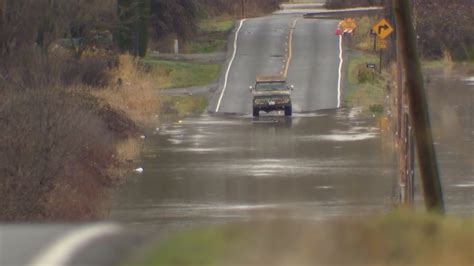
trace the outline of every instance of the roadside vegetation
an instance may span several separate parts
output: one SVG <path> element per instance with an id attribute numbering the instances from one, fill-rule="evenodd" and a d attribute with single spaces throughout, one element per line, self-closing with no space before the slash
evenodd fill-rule
<path id="1" fill-rule="evenodd" d="M 162 114 L 161 121 L 167 122 L 168 121 L 174 121 L 182 119 L 186 117 L 194 116 L 202 114 L 205 110 L 208 104 L 208 97 L 201 95 L 197 95 L 193 96 L 189 95 L 179 95 L 177 96 L 161 96 L 160 110 Z"/>
<path id="2" fill-rule="evenodd" d="M 207 103 L 206 96 L 159 97 L 158 89 L 202 85 L 215 81 L 219 72 L 220 65 L 162 61 L 146 57 L 153 44 L 167 38 L 177 38 L 186 43 L 185 50 L 190 53 L 203 53 L 224 51 L 227 36 L 240 9 L 239 3 L 225 0 L 66 0 L 60 1 L 38 0 L 0 0 L 0 128 L 0 221 L 83 221 L 100 219 L 108 215 L 110 196 L 139 159 L 142 142 L 140 128 L 159 121 L 164 112 L 171 111 L 181 117 L 203 111 Z M 279 0 L 258 0 L 250 4 L 257 12 L 267 12 L 277 8 Z"/>
<path id="3" fill-rule="evenodd" d="M 374 37 L 369 34 L 372 27 L 378 21 L 376 17 L 371 17 L 365 16 L 357 19 L 357 28 L 353 36 L 347 37 L 346 41 L 349 51 L 349 60 L 346 67 L 346 75 L 345 104 L 349 107 L 358 107 L 363 109 L 363 111 L 379 116 L 384 114 L 385 108 L 385 99 L 388 92 L 387 90 L 389 77 L 386 69 L 380 74 L 380 66 L 378 50 L 374 50 Z"/>
<path id="4" fill-rule="evenodd" d="M 183 50 L 184 53 L 206 53 L 225 52 L 227 45 L 227 40 L 230 32 L 233 28 L 235 23 L 235 19 L 230 16 L 219 16 L 200 20 L 197 27 L 197 33 L 193 36 L 186 43 Z"/>
<path id="5" fill-rule="evenodd" d="M 317 223 L 289 220 L 254 222 L 193 230 L 181 233 L 149 249 L 145 256 L 133 261 L 133 265 L 200 265 L 204 266 L 209 265 L 472 265 L 474 258 L 472 251 L 474 247 L 474 218 L 449 218 L 441 219 L 436 215 L 396 212 L 385 216 L 349 219 L 344 221 L 339 220 Z"/>
<path id="6" fill-rule="evenodd" d="M 143 62 L 152 67 L 153 71 L 155 72 L 160 76 L 164 76 L 168 78 L 167 82 L 162 83 L 161 88 L 165 89 L 170 88 L 184 88 L 194 86 L 204 85 L 212 83 L 216 81 L 218 77 L 220 69 L 220 65 L 216 64 L 206 64 L 172 61 L 158 60 L 148 57 L 143 59 Z"/>
<path id="7" fill-rule="evenodd" d="M 384 102 L 386 94 L 387 76 L 379 73 L 377 69 L 371 69 L 367 68 L 367 64 L 374 64 L 378 69 L 378 57 L 370 54 L 358 53 L 354 53 L 351 57 L 351 59 L 348 65 L 348 77 L 346 93 L 347 107 L 362 107 L 364 111 L 367 111 L 377 115 L 383 115 L 384 111 Z"/>

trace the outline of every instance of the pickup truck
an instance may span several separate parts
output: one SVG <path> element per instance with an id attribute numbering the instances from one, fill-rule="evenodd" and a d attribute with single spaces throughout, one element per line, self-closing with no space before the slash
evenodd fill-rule
<path id="1" fill-rule="evenodd" d="M 279 110 L 283 110 L 286 117 L 292 115 L 292 105 L 290 96 L 290 92 L 295 88 L 292 86 L 288 86 L 285 77 L 281 76 L 257 76 L 255 86 L 250 86 L 249 90 L 252 94 L 253 116 L 258 118 L 260 111 L 269 112 Z"/>

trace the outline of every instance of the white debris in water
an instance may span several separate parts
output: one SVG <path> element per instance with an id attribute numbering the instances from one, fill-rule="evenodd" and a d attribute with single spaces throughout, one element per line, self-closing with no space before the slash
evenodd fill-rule
<path id="1" fill-rule="evenodd" d="M 140 167 L 136 169 L 133 171 L 140 174 L 143 173 L 144 169 Z"/>

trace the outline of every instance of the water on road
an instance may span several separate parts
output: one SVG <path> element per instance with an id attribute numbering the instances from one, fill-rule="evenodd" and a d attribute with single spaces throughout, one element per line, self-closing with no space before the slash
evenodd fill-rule
<path id="1" fill-rule="evenodd" d="M 143 155 L 144 174 L 132 178 L 117 195 L 112 213 L 112 219 L 128 224 L 158 227 L 183 227 L 224 222 L 285 217 L 318 220 L 339 216 L 364 215 L 370 213 L 385 212 L 391 208 L 397 182 L 397 156 L 385 139 L 388 134 L 382 134 L 378 128 L 376 120 L 359 115 L 357 108 L 316 112 L 312 114 L 297 114 L 291 118 L 276 116 L 265 116 L 257 119 L 247 116 L 212 116 L 206 115 L 163 126 L 151 131 L 147 139 L 147 148 Z M 427 92 L 447 211 L 453 214 L 474 214 L 474 163 L 473 78 L 455 72 L 429 71 L 427 75 Z M 417 173 L 417 192 L 419 208 L 423 208 L 421 187 Z"/>
<path id="2" fill-rule="evenodd" d="M 112 215 L 113 219 L 135 225 L 147 224 L 156 226 L 205 224 L 254 219 L 284 217 L 319 220 L 342 215 L 360 215 L 388 210 L 392 203 L 391 197 L 396 178 L 395 157 L 381 137 L 380 131 L 375 126 L 375 119 L 359 118 L 357 109 L 327 111 L 287 118 L 279 116 L 268 116 L 257 119 L 250 117 L 206 116 L 192 118 L 157 129 L 148 139 L 148 147 L 143 157 L 144 175 L 132 179 L 119 194 Z"/>

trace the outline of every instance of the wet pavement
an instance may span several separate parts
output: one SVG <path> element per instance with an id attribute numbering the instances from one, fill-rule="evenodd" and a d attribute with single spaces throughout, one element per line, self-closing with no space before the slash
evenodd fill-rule
<path id="1" fill-rule="evenodd" d="M 338 216 L 362 215 L 387 211 L 393 203 L 391 199 L 396 178 L 395 159 L 394 153 L 384 141 L 372 118 L 360 118 L 358 109 L 325 111 L 312 114 L 298 114 L 291 118 L 268 116 L 255 119 L 249 116 L 234 117 L 224 116 L 205 116 L 189 119 L 157 129 L 147 139 L 148 148 L 143 157 L 144 174 L 133 178 L 117 196 L 111 219 L 133 225 L 144 225 L 160 227 L 192 226 L 204 224 L 284 217 L 317 220 Z"/>

